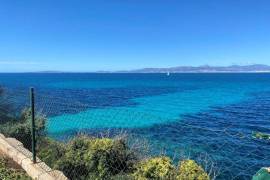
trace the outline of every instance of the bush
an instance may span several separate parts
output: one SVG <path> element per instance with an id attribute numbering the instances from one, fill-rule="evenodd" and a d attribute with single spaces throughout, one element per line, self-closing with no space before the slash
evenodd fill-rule
<path id="1" fill-rule="evenodd" d="M 210 179 L 208 175 L 195 161 L 191 160 L 185 160 L 180 162 L 178 174 L 176 179 L 179 180 L 208 180 Z"/>
<path id="2" fill-rule="evenodd" d="M 26 148 L 31 149 L 31 113 L 30 109 L 26 109 L 24 110 L 23 110 L 19 117 L 14 118 L 14 119 L 7 122 L 3 124 L 1 124 L 0 131 L 2 133 L 6 136 L 15 138 L 23 143 Z M 39 138 L 44 134 L 46 118 L 45 117 L 41 115 L 37 115 L 36 118 L 35 123 L 36 121 L 36 134 L 37 138 Z"/>
<path id="3" fill-rule="evenodd" d="M 124 174 L 121 173 L 119 174 L 114 176 L 109 179 L 114 180 L 134 180 L 134 176 L 133 178 L 132 174 L 126 174 L 122 173 Z"/>
<path id="4" fill-rule="evenodd" d="M 24 172 L 20 170 L 16 170 L 12 168 L 7 167 L 7 160 L 2 158 L 0 158 L 0 179 L 3 180 L 30 180 L 32 179 L 28 176 Z"/>
<path id="5" fill-rule="evenodd" d="M 48 150 L 43 150 L 39 153 L 42 160 L 43 160 L 54 168 L 64 172 L 65 175 L 71 179 L 107 179 L 121 173 L 128 173 L 132 171 L 134 162 L 137 160 L 133 152 L 129 151 L 129 150 L 124 140 L 119 139 L 99 138 L 93 138 L 85 136 L 80 136 L 75 138 L 68 143 L 65 148 L 59 144 L 52 143 L 48 146 L 56 146 L 51 149 L 45 148 Z M 57 161 L 53 161 L 54 158 Z"/>
<path id="6" fill-rule="evenodd" d="M 158 180 L 162 179 L 169 180 L 173 179 L 180 180 L 208 180 L 210 179 L 206 172 L 197 164 L 192 160 L 185 160 L 180 162 L 178 170 L 173 166 L 172 161 L 169 157 L 162 156 L 148 159 L 138 162 L 138 158 L 136 158 L 135 153 L 128 148 L 125 140 L 121 139 L 98 138 L 94 138 L 86 136 L 79 136 L 64 144 L 48 138 L 43 138 L 40 142 L 38 156 L 48 165 L 53 168 L 62 171 L 69 178 L 75 180 L 95 179 L 128 180 L 136 179 L 137 180 Z"/>
<path id="7" fill-rule="evenodd" d="M 175 174 L 175 169 L 170 158 L 166 157 L 155 157 L 157 158 L 153 158 L 140 162 L 137 166 L 137 168 L 134 174 L 134 178 L 140 180 L 155 179 L 159 180 L 160 179 L 173 179 L 173 178 Z"/>
<path id="8" fill-rule="evenodd" d="M 54 140 L 50 138 L 47 138 L 43 137 L 45 138 L 40 138 L 37 144 L 37 156 L 43 161 L 50 167 L 54 167 L 56 161 L 64 156 L 66 149 L 65 150 L 65 145 L 62 143 Z"/>

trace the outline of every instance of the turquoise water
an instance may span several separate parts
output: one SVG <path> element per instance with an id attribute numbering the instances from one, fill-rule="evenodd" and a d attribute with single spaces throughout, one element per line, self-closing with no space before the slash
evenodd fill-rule
<path id="1" fill-rule="evenodd" d="M 48 126 L 48 131 L 51 133 L 56 133 L 60 131 L 71 130 L 83 128 L 139 128 L 148 127 L 157 124 L 166 123 L 172 121 L 178 121 L 180 116 L 185 114 L 196 113 L 202 111 L 209 110 L 211 106 L 223 105 L 238 102 L 248 97 L 248 90 L 242 90 L 239 92 L 229 90 L 225 91 L 221 88 L 215 88 L 211 89 L 207 89 L 191 90 L 179 93 L 174 93 L 156 96 L 130 99 L 139 105 L 132 107 L 117 107 L 92 109 L 73 114 L 64 114 L 50 118 Z"/>
<path id="2" fill-rule="evenodd" d="M 160 95 L 130 98 L 129 101 L 133 101 L 136 106 L 132 106 L 97 108 L 90 109 L 74 114 L 63 114 L 50 118 L 50 121 L 48 125 L 48 131 L 53 134 L 60 131 L 73 130 L 77 130 L 83 128 L 89 129 L 94 128 L 140 128 L 152 126 L 156 124 L 159 124 L 181 120 L 181 115 L 190 114 L 195 114 L 200 112 L 209 110 L 214 106 L 223 106 L 243 101 L 253 97 L 250 94 L 258 92 L 270 90 L 268 83 L 249 82 L 247 83 L 239 81 L 235 82 L 226 82 L 226 84 L 210 82 L 197 82 L 198 88 L 192 88 L 191 82 L 179 83 L 174 82 L 169 85 L 174 87 L 183 86 L 187 89 Z M 88 82 L 81 84 L 77 82 L 59 83 L 53 84 L 51 85 L 57 87 L 74 88 L 121 88 L 132 85 L 132 81 L 128 81 L 123 83 L 114 81 L 109 83 L 104 84 L 97 82 L 94 83 Z M 140 84 L 142 82 L 133 82 L 133 85 L 155 86 L 157 87 L 166 85 L 166 82 L 152 83 L 147 82 Z M 171 76 L 166 78 L 170 81 Z M 73 83 L 76 86 L 72 86 Z"/>
<path id="3" fill-rule="evenodd" d="M 270 74 L 172 74 L 168 76 L 164 74 L 69 74 L 0 74 L 0 84 L 8 88 L 12 97 L 20 99 L 22 95 L 27 98 L 27 87 L 32 86 L 36 87 L 37 97 L 37 108 L 48 116 L 47 131 L 50 136 L 59 140 L 64 140 L 73 136 L 82 131 L 93 135 L 110 130 L 111 134 L 123 131 L 138 137 L 147 139 L 153 148 L 152 154 L 158 154 L 163 150 L 168 155 L 177 159 L 181 159 L 180 153 L 197 160 L 204 153 L 222 169 L 218 179 L 249 179 L 261 166 L 269 166 L 270 153 L 269 148 L 269 142 L 252 138 L 252 131 L 270 133 Z"/>

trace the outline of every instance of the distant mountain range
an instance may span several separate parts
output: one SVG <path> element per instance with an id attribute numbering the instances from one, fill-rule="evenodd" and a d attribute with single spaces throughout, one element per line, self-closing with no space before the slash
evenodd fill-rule
<path id="1" fill-rule="evenodd" d="M 134 70 L 126 71 L 116 71 L 119 73 L 169 73 L 167 72 L 174 73 L 226 73 L 249 72 L 270 72 L 270 66 L 266 65 L 256 64 L 252 65 L 247 65 L 243 66 L 241 65 L 221 66 L 207 66 L 209 65 L 201 66 L 196 66 L 198 67 L 192 66 L 184 66 L 165 68 L 147 68 Z"/>
<path id="2" fill-rule="evenodd" d="M 88 71 L 82 72 L 72 71 L 45 71 L 33 72 L 36 73 L 261 73 L 265 72 L 270 73 L 270 66 L 261 64 L 255 64 L 251 65 L 241 65 L 221 66 L 211 66 L 207 65 L 201 66 L 182 66 L 166 68 L 147 68 L 131 70 L 113 71 Z"/>

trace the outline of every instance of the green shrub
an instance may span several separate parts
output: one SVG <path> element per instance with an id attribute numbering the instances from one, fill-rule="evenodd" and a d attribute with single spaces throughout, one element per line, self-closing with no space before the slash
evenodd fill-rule
<path id="1" fill-rule="evenodd" d="M 185 160 L 180 162 L 178 174 L 176 179 L 179 180 L 208 180 L 210 179 L 208 175 L 195 161 L 191 160 Z"/>
<path id="2" fill-rule="evenodd" d="M 127 174 L 121 173 L 119 174 L 118 174 L 114 176 L 113 176 L 109 179 L 114 180 L 135 180 L 133 176 L 131 175 L 133 174 Z"/>
<path id="3" fill-rule="evenodd" d="M 133 167 L 134 162 L 136 159 L 132 152 L 130 152 L 124 140 L 117 140 L 105 138 L 93 138 L 85 136 L 79 136 L 70 141 L 66 146 L 65 152 L 63 156 L 56 162 L 54 167 L 64 172 L 65 175 L 71 179 L 107 179 L 111 177 L 120 173 L 126 173 L 131 171 Z"/>
<path id="4" fill-rule="evenodd" d="M 40 138 L 38 142 L 37 143 L 37 156 L 50 167 L 54 167 L 55 163 L 58 159 L 63 158 L 64 155 L 66 151 L 65 146 L 66 145 L 62 143 L 54 140 L 50 138 L 46 138 L 44 137 L 45 138 Z"/>
<path id="5" fill-rule="evenodd" d="M 3 124 L 1 124 L 0 131 L 2 133 L 6 136 L 15 138 L 23 143 L 26 148 L 31 149 L 31 113 L 30 109 L 26 109 L 24 110 L 23 110 L 19 117 L 15 117 L 14 120 L 11 120 Z M 45 125 L 46 119 L 45 117 L 41 115 L 37 115 L 36 118 L 36 132 L 37 138 L 40 138 L 43 134 L 45 129 Z"/>
<path id="6" fill-rule="evenodd" d="M 0 158 L 0 180 L 14 180 L 12 179 L 17 180 L 31 180 L 31 178 L 24 173 L 24 172 L 20 170 L 16 170 L 12 168 L 7 167 L 7 160 L 2 158 Z"/>
<path id="7" fill-rule="evenodd" d="M 153 158 L 140 162 L 137 166 L 137 168 L 134 174 L 133 174 L 135 179 L 142 180 L 152 179 L 156 180 L 163 179 L 173 179 L 173 178 L 175 174 L 175 169 L 170 158 L 166 157 L 155 157 L 157 158 Z"/>

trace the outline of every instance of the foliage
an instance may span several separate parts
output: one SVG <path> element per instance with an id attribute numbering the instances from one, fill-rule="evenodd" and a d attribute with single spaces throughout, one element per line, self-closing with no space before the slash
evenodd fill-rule
<path id="1" fill-rule="evenodd" d="M 192 180 L 208 180 L 210 179 L 206 172 L 197 164 L 192 160 L 185 160 L 180 163 L 178 171 L 174 167 L 170 158 L 165 156 L 157 157 L 139 161 L 134 152 L 127 147 L 126 142 L 122 139 L 96 138 L 85 136 L 79 136 L 66 143 L 61 143 L 45 137 L 38 146 L 39 147 L 38 156 L 47 164 L 51 167 L 58 170 L 63 171 L 65 175 L 71 179 L 77 180 L 92 179 L 131 180 L 133 179 L 142 180 L 154 179 L 155 180 L 163 179 Z"/>
<path id="2" fill-rule="evenodd" d="M 208 175 L 195 161 L 191 160 L 183 160 L 182 162 L 181 160 L 179 167 L 179 171 L 176 179 L 179 180 L 208 180 L 210 179 Z"/>
<path id="3" fill-rule="evenodd" d="M 44 137 L 45 138 L 40 138 L 38 142 L 37 143 L 37 147 L 38 151 L 37 152 L 37 156 L 42 159 L 42 161 L 46 162 L 47 165 L 51 167 L 53 167 L 55 163 L 58 159 L 63 157 L 65 153 L 65 145 L 62 143 L 54 140 L 50 138 Z"/>
<path id="4" fill-rule="evenodd" d="M 154 179 L 171 179 L 174 177 L 175 173 L 175 169 L 170 158 L 166 157 L 162 156 L 164 157 L 157 157 L 142 161 L 137 166 L 137 168 L 134 174 L 135 179 L 141 180 Z"/>
<path id="5" fill-rule="evenodd" d="M 114 176 L 113 176 L 109 179 L 114 180 L 135 180 L 133 176 L 131 175 L 133 174 L 129 174 L 121 173 L 119 174 L 118 174 Z"/>
<path id="6" fill-rule="evenodd" d="M 132 171 L 133 165 L 136 159 L 133 152 L 128 150 L 130 149 L 127 146 L 125 141 L 121 139 L 97 138 L 93 138 L 86 136 L 78 136 L 70 141 L 65 145 L 47 139 L 44 146 L 48 147 L 43 149 L 39 152 L 39 157 L 49 165 L 54 168 L 63 171 L 65 175 L 71 179 L 107 179 L 121 173 L 127 173 Z"/>
<path id="7" fill-rule="evenodd" d="M 12 168 L 7 167 L 7 160 L 2 158 L 0 158 L 0 179 L 3 180 L 10 180 L 14 179 L 19 180 L 30 180 L 32 179 L 23 172 L 24 171 L 14 169 Z"/>
<path id="8" fill-rule="evenodd" d="M 18 117 L 13 120 L 11 120 L 1 125 L 0 130 L 1 133 L 8 137 L 12 137 L 15 138 L 23 143 L 26 148 L 30 149 L 31 147 L 31 113 L 30 109 L 27 109 L 23 110 L 19 117 Z M 43 134 L 45 129 L 45 125 L 46 119 L 45 117 L 41 115 L 37 115 L 35 120 L 36 124 L 36 134 L 37 138 L 40 138 Z"/>

